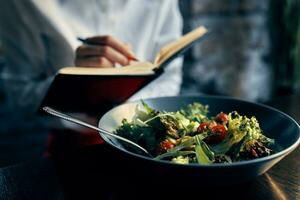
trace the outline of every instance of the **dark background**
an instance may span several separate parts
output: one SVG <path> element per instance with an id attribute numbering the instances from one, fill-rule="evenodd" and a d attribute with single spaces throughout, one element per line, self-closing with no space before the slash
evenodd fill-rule
<path id="1" fill-rule="evenodd" d="M 300 42 L 299 21 L 299 11 L 300 3 L 296 0 L 188 0 L 180 0 L 180 6 L 184 20 L 184 33 L 200 25 L 204 25 L 214 34 L 204 42 L 193 47 L 185 58 L 183 81 L 182 90 L 182 94 L 200 93 L 219 94 L 234 96 L 256 101 L 266 101 L 276 96 L 294 93 L 299 90 L 300 68 L 299 61 L 300 55 L 299 46 Z"/>

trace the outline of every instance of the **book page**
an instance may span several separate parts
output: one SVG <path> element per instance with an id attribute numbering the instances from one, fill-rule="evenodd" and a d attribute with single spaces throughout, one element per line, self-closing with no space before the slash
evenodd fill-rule
<path id="1" fill-rule="evenodd" d="M 207 29 L 204 27 L 202 26 L 186 34 L 177 40 L 177 41 L 170 43 L 163 47 L 157 55 L 155 59 L 154 64 L 157 66 L 159 66 L 166 61 L 172 56 L 174 55 L 182 49 L 184 48 L 201 37 L 206 33 L 207 33 Z"/>
<path id="2" fill-rule="evenodd" d="M 146 62 L 136 62 L 130 65 L 121 67 L 109 68 L 103 68 L 81 67 L 66 67 L 59 70 L 59 74 L 82 75 L 148 75 L 155 74 L 155 68 L 157 68 L 178 52 L 191 44 L 195 41 L 203 36 L 207 31 L 205 27 L 202 26 L 186 34 L 180 38 L 176 41 L 168 44 L 161 49 L 157 55 L 155 59 L 154 63 Z"/>
<path id="3" fill-rule="evenodd" d="M 127 66 L 115 68 L 102 68 L 82 67 L 67 67 L 63 68 L 58 72 L 59 74 L 80 75 L 150 75 L 156 73 L 153 71 L 155 67 L 156 66 L 149 62 L 137 62 L 133 64 L 128 66 Z"/>

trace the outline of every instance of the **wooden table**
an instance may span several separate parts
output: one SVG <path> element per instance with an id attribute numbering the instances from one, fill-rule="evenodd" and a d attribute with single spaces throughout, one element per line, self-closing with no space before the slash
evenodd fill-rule
<path id="1" fill-rule="evenodd" d="M 180 180 L 178 180 L 178 186 L 169 186 L 168 180 L 157 180 L 157 183 L 166 183 L 159 187 L 155 182 L 145 185 L 142 183 L 136 183 L 132 180 L 137 180 L 127 174 L 127 169 L 122 167 L 123 160 L 115 154 L 114 150 L 104 144 L 92 145 L 81 149 L 69 151 L 68 153 L 59 153 L 53 157 L 41 158 L 4 169 L 0 169 L 0 199 L 12 199 L 10 198 L 22 199 L 125 199 L 129 198 L 134 199 L 206 199 L 228 199 L 284 199 L 293 200 L 300 199 L 300 146 L 293 152 L 276 165 L 265 174 L 250 182 L 237 185 L 206 187 L 188 183 L 182 183 L 185 185 L 180 185 Z M 295 95 L 291 96 L 278 98 L 268 103 L 268 104 L 281 110 L 287 113 L 300 122 L 300 95 Z"/>
<path id="2" fill-rule="evenodd" d="M 296 199 L 300 199 L 300 145 L 290 155 L 285 158 L 272 168 L 266 173 L 260 177 L 253 181 L 248 191 L 247 191 L 253 199 L 289 199 L 287 200 Z M 269 105 L 283 111 L 293 117 L 300 124 L 300 94 L 297 95 L 277 98 L 267 103 Z"/>

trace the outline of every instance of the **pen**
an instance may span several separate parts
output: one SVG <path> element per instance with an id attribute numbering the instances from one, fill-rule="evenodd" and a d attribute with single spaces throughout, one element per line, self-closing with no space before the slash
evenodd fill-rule
<path id="1" fill-rule="evenodd" d="M 77 40 L 81 41 L 83 43 L 89 44 L 89 42 L 87 40 L 80 37 L 77 37 Z"/>
<path id="2" fill-rule="evenodd" d="M 90 42 L 86 39 L 79 37 L 77 37 L 78 40 L 85 44 L 94 45 L 96 44 L 91 42 Z M 140 61 L 138 59 L 132 56 L 130 56 L 126 57 L 130 60 L 136 61 Z"/>

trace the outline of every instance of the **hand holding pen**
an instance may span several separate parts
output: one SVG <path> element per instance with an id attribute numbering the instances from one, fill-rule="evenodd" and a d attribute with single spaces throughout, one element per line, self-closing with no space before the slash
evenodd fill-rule
<path id="1" fill-rule="evenodd" d="M 131 50 L 129 45 L 122 42 L 111 36 L 95 36 L 97 37 L 92 37 L 84 39 L 77 38 L 84 43 L 76 49 L 76 53 L 75 64 L 76 66 L 89 67 L 113 67 L 117 64 L 124 66 L 129 65 L 130 61 L 137 61 L 134 54 Z"/>

